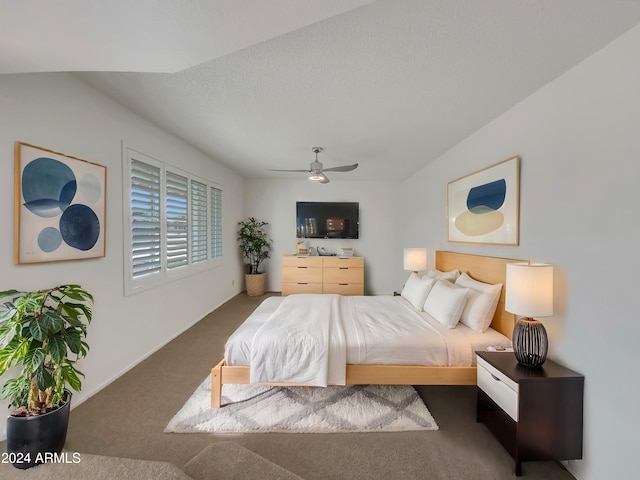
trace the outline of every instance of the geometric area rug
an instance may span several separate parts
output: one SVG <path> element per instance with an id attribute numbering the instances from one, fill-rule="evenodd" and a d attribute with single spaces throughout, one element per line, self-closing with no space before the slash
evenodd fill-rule
<path id="1" fill-rule="evenodd" d="M 210 376 L 207 377 L 168 424 L 164 431 L 168 433 L 236 433 L 240 432 L 318 433 L 388 432 L 419 430 L 438 430 L 438 426 L 422 400 L 413 387 L 406 385 L 354 385 L 319 387 L 297 386 L 272 386 L 256 384 L 232 385 L 223 385 L 222 396 L 222 408 L 210 409 Z"/>

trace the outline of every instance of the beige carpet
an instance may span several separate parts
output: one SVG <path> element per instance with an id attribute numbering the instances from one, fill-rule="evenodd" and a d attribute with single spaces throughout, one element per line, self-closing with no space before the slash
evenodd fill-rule
<path id="1" fill-rule="evenodd" d="M 218 442 L 206 448 L 184 466 L 183 470 L 195 480 L 302 480 L 300 477 L 269 461 L 255 453 L 232 442 Z"/>
<path id="2" fill-rule="evenodd" d="M 277 387 L 253 384 L 247 385 L 223 385 L 223 408 L 210 409 L 211 387 L 210 376 L 207 377 L 167 426 L 164 432 L 173 433 L 232 433 L 243 432 L 266 433 L 325 433 L 388 432 L 437 430 L 438 426 L 414 387 L 401 385 L 362 385 L 318 387 L 293 386 L 289 387 Z"/>
<path id="3" fill-rule="evenodd" d="M 212 444 L 204 449 L 188 462 L 182 470 L 167 462 L 149 461 L 85 454 L 74 452 L 69 454 L 66 461 L 59 463 L 47 463 L 24 470 L 17 469 L 9 464 L 0 464 L 0 480 L 156 480 L 301 480 L 303 479 L 242 446 L 232 442 L 223 441 Z"/>
<path id="4" fill-rule="evenodd" d="M 73 452 L 79 457 L 78 463 L 46 463 L 24 470 L 17 469 L 10 464 L 3 463 L 0 467 L 0 480 L 116 480 L 120 479 L 151 480 L 194 480 L 175 466 L 167 462 L 149 461 L 85 454 Z"/>

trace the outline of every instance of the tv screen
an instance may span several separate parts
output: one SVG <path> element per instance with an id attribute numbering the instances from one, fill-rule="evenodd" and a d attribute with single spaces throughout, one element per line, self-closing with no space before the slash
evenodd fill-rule
<path id="1" fill-rule="evenodd" d="M 359 202 L 297 202 L 296 209 L 297 238 L 328 238 L 357 239 L 359 234 Z"/>

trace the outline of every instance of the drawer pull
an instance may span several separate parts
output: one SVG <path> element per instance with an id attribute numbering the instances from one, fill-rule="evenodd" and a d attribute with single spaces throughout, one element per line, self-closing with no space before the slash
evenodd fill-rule
<path id="1" fill-rule="evenodd" d="M 347 270 L 350 268 L 348 267 L 339 267 L 340 270 Z"/>
<path id="2" fill-rule="evenodd" d="M 344 286 L 348 286 L 350 284 L 346 283 L 339 283 L 338 285 Z"/>
<path id="3" fill-rule="evenodd" d="M 501 381 L 500 378 L 496 377 L 495 375 L 491 374 L 491 377 L 496 381 Z"/>
<path id="4" fill-rule="evenodd" d="M 307 282 L 299 282 L 296 284 L 301 285 L 306 285 L 309 283 Z"/>
<path id="5" fill-rule="evenodd" d="M 299 266 L 296 268 L 301 269 L 305 269 L 309 267 L 304 266 Z"/>

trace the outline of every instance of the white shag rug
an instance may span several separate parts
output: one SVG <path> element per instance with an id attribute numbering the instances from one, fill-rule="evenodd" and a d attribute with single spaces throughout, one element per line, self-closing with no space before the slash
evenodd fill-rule
<path id="1" fill-rule="evenodd" d="M 387 432 L 421 430 L 438 430 L 438 426 L 422 400 L 412 386 L 368 385 L 316 387 L 276 387 L 261 385 L 223 385 L 222 396 L 223 407 L 219 409 L 210 409 L 210 377 L 207 377 L 181 409 L 171 420 L 164 431 L 168 433 L 205 433 L 272 432 L 307 433 L 367 432 Z"/>

